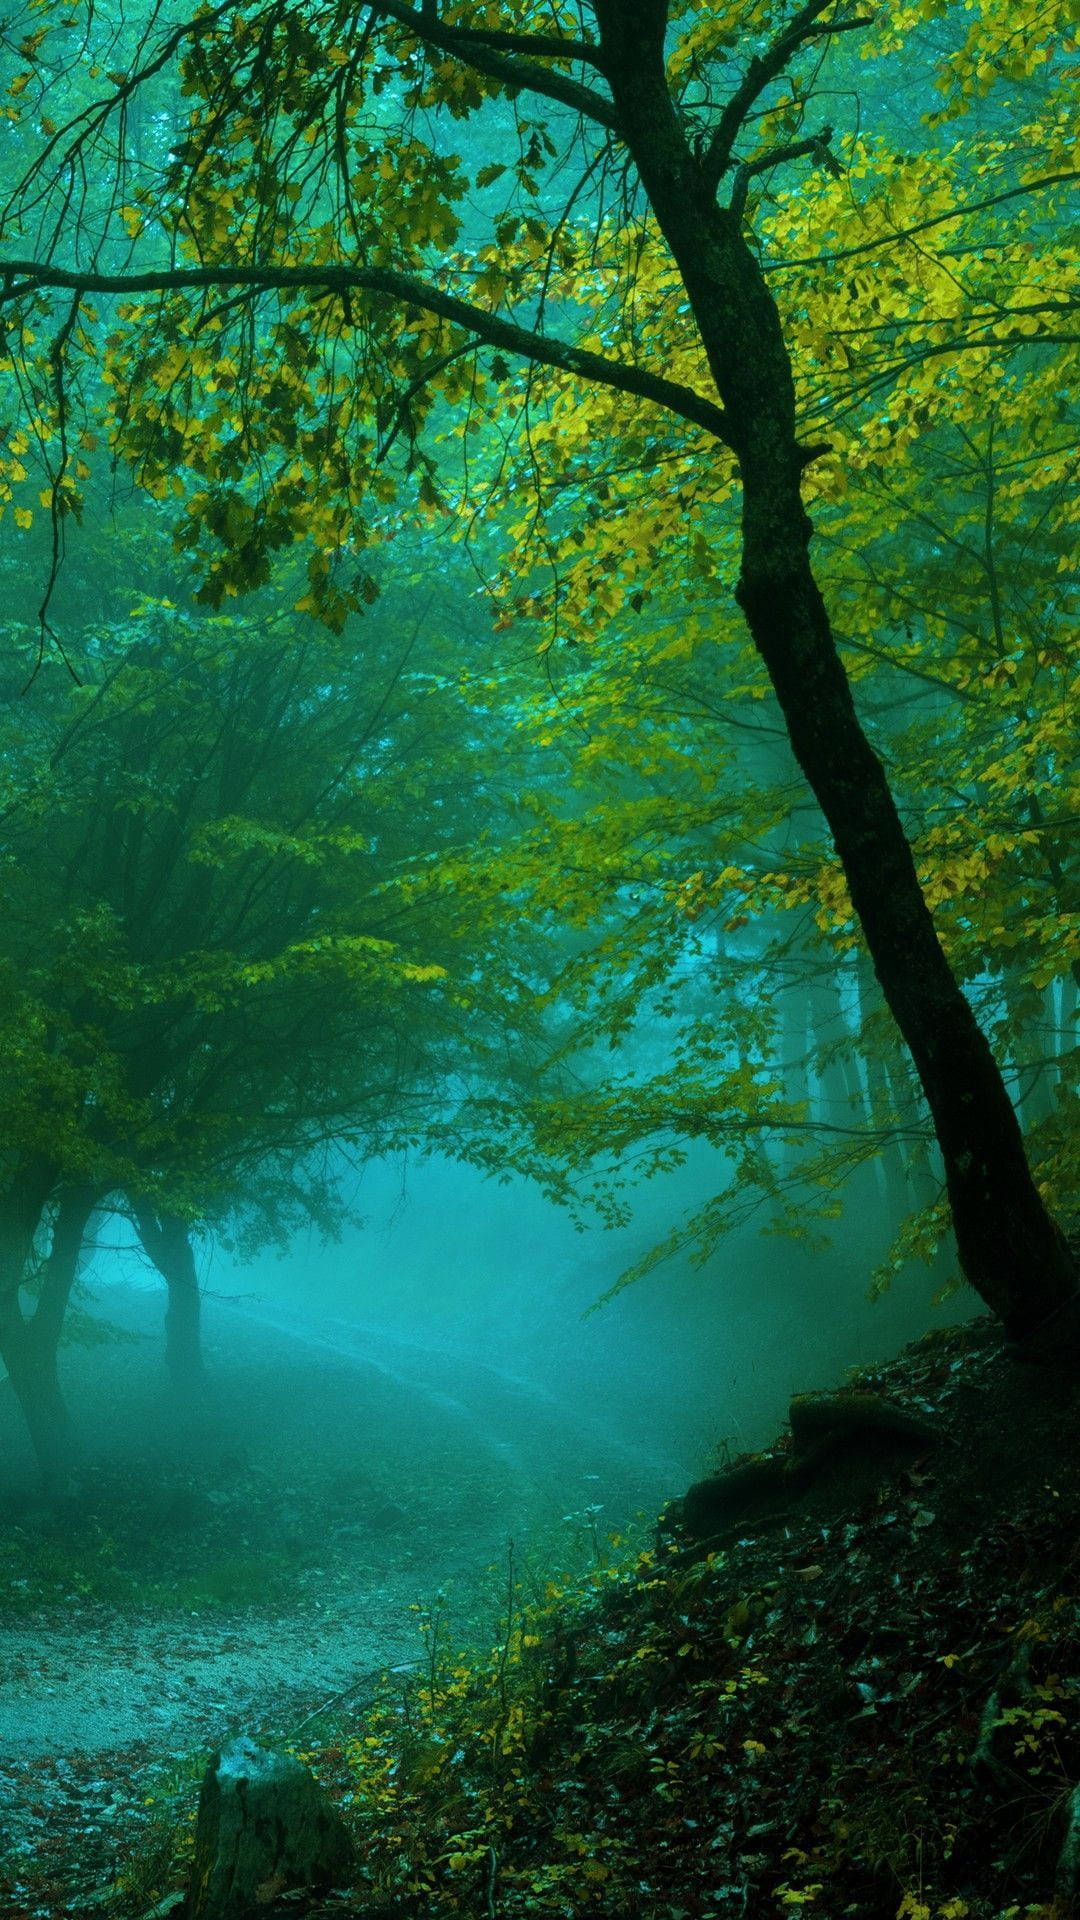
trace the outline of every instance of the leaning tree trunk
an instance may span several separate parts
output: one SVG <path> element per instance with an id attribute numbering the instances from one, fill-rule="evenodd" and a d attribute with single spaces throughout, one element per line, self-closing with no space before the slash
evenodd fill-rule
<path id="1" fill-rule="evenodd" d="M 691 148 L 669 94 L 664 65 L 665 6 L 654 0 L 597 0 L 607 72 L 624 135 L 661 229 L 680 270 L 723 407 L 742 480 L 742 563 L 736 595 L 781 707 L 795 754 L 827 821 L 881 987 L 913 1058 L 941 1145 L 960 1259 L 967 1278 L 1015 1337 L 1023 1337 L 1076 1300 L 1076 1270 L 1062 1236 L 1043 1205 L 1026 1160 L 1020 1129 L 996 1061 L 940 945 L 884 769 L 862 729 L 809 558 L 811 527 L 800 492 L 807 455 L 797 439 L 794 380 L 777 307 L 743 232 L 739 209 L 719 206 L 706 166 Z"/>
<path id="2" fill-rule="evenodd" d="M 186 1223 L 178 1217 L 159 1213 L 140 1202 L 135 1208 L 136 1223 L 143 1247 L 166 1283 L 169 1298 L 165 1319 L 165 1358 L 170 1380 L 184 1398 L 199 1394 L 205 1386 L 205 1371 L 201 1340 L 201 1299 L 190 1236 Z"/>
<path id="3" fill-rule="evenodd" d="M 75 1435 L 59 1381 L 57 1355 L 70 1295 L 77 1274 L 86 1228 L 99 1197 L 95 1189 L 81 1185 L 63 1190 L 57 1205 L 49 1254 L 42 1266 L 37 1302 L 32 1312 L 26 1314 L 18 1296 L 33 1243 L 33 1231 L 24 1236 L 18 1276 L 12 1266 L 0 1306 L 0 1355 L 24 1418 L 46 1492 L 57 1495 L 67 1488 L 77 1457 Z M 43 1198 L 37 1208 L 39 1220 L 46 1205 Z"/>

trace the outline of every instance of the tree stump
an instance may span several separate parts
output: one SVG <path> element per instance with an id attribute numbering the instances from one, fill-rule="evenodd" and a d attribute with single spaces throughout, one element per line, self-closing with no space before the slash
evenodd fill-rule
<path id="1" fill-rule="evenodd" d="M 187 1920 L 233 1920 L 268 1906 L 286 1890 L 330 1885 L 346 1876 L 354 1851 L 343 1823 L 306 1767 L 293 1757 L 259 1748 L 251 1739 L 241 1735 L 214 1758 L 203 1780 L 200 1794 Z"/>

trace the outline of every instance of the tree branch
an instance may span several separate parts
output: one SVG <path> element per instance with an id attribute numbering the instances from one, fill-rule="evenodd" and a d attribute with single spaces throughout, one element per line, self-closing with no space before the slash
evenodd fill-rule
<path id="1" fill-rule="evenodd" d="M 441 31 L 462 46 L 477 45 L 501 52 L 518 54 L 537 59 L 565 59 L 582 62 L 593 66 L 602 73 L 606 72 L 606 59 L 598 43 L 580 39 L 503 31 L 479 27 L 449 26 L 436 20 Z M 373 0 L 374 10 L 380 10 L 378 0 Z"/>
<path id="2" fill-rule="evenodd" d="M 766 261 L 765 268 L 769 272 L 788 271 L 817 266 L 830 266 L 838 262 L 876 252 L 903 241 L 908 241 L 922 233 L 1018 198 L 1060 185 L 1067 185 L 1080 182 L 1080 169 L 1070 169 L 1009 188 L 979 200 L 956 206 L 907 227 L 884 233 L 874 239 L 831 252 L 785 260 Z"/>
<path id="3" fill-rule="evenodd" d="M 832 136 L 832 129 L 826 126 L 820 134 L 789 145 L 771 149 L 750 162 L 737 167 L 730 205 L 732 213 L 740 220 L 743 213 L 750 178 L 787 161 L 811 155 L 819 162 L 827 159 L 831 170 L 842 171 L 828 151 L 828 144 Z"/>
<path id="4" fill-rule="evenodd" d="M 612 131 L 619 132 L 619 120 L 613 103 L 595 89 L 542 65 L 538 59 L 515 58 L 510 51 L 497 50 L 495 41 L 514 42 L 548 58 L 563 55 L 564 47 L 574 47 L 576 56 L 601 67 L 602 54 L 587 42 L 535 41 L 531 35 L 496 35 L 448 26 L 440 22 L 434 5 L 419 11 L 401 0 L 370 0 L 370 13 L 392 19 L 410 30 L 424 45 L 440 49 L 475 70 L 511 86 L 550 97 Z"/>
<path id="5" fill-rule="evenodd" d="M 766 87 L 779 76 L 794 53 L 808 40 L 822 34 L 849 30 L 867 22 L 862 18 L 818 26 L 819 17 L 834 0 L 808 0 L 788 25 L 767 48 L 764 55 L 753 57 L 742 81 L 723 109 L 702 163 L 705 177 L 711 190 L 715 190 L 731 163 L 735 143 L 751 109 Z"/>
<path id="6" fill-rule="evenodd" d="M 729 444 L 726 416 L 717 404 L 686 386 L 626 362 L 611 359 L 513 323 L 406 274 L 389 269 L 338 266 L 310 267 L 205 267 L 118 274 L 70 270 L 45 262 L 0 259 L 0 307 L 48 286 L 84 295 L 186 292 L 231 287 L 247 289 L 253 293 L 291 291 L 340 296 L 355 292 L 381 296 L 435 315 L 474 334 L 482 342 L 518 357 L 656 404 Z"/>

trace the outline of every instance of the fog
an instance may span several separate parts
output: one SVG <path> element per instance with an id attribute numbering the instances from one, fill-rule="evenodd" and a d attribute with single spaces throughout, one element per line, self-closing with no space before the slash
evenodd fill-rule
<path id="1" fill-rule="evenodd" d="M 286 1248 L 241 1261 L 213 1242 L 198 1248 L 211 1409 L 227 1407 L 230 1381 L 253 1329 L 271 1330 L 284 1341 L 266 1383 L 268 1420 L 290 1360 L 333 1366 L 346 1351 L 422 1392 L 473 1398 L 484 1375 L 520 1391 L 508 1439 L 526 1438 L 530 1421 L 563 1421 L 586 1476 L 619 1452 L 637 1464 L 643 1497 L 670 1495 L 717 1458 L 765 1446 L 781 1425 L 791 1393 L 834 1385 L 847 1370 L 890 1357 L 906 1341 L 969 1310 L 970 1295 L 937 1301 L 942 1274 L 911 1266 L 880 1299 L 869 1298 L 868 1276 L 886 1248 L 877 1186 L 866 1172 L 850 1184 L 846 1210 L 826 1243 L 800 1244 L 750 1225 L 734 1230 L 702 1269 L 676 1257 L 606 1298 L 630 1264 L 725 1177 L 721 1156 L 699 1147 L 678 1172 L 659 1175 L 635 1188 L 627 1226 L 582 1228 L 520 1175 L 498 1180 L 439 1156 L 386 1156 L 343 1178 L 349 1210 L 361 1220 L 327 1242 L 311 1226 Z M 164 1290 L 123 1219 L 102 1219 L 80 1281 L 81 1315 L 62 1355 L 86 1458 L 142 1457 L 190 1430 L 161 1391 Z M 96 1326 L 108 1346 L 110 1327 L 137 1335 L 121 1349 L 145 1424 L 102 1404 L 92 1382 L 104 1348 L 84 1343 Z M 31 1478 L 32 1464 L 11 1394 L 3 1393 L 4 1476 L 9 1486 Z M 245 1438 L 254 1451 L 273 1440 L 255 1398 Z M 439 1362 L 441 1390 L 427 1379 L 433 1360 Z"/>

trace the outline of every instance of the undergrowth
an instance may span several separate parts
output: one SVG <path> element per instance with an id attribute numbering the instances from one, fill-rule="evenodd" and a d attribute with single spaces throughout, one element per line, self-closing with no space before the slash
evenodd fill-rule
<path id="1" fill-rule="evenodd" d="M 674 1541 L 536 1592 L 509 1567 L 500 1633 L 485 1651 L 452 1651 L 432 1613 L 419 1619 L 428 1654 L 420 1674 L 384 1689 L 334 1744 L 303 1751 L 347 1809 L 360 1837 L 363 1868 L 352 1897 L 366 1914 L 495 1915 L 500 1920 L 612 1920 L 629 1914 L 676 1920 L 726 1920 L 797 1912 L 894 1920 L 1063 1920 L 1070 1907 L 1052 1894 L 1064 1823 L 1079 1774 L 1080 1616 L 1074 1397 L 1049 1406 L 976 1336 L 961 1333 L 920 1345 L 874 1382 L 936 1413 L 950 1442 L 941 1468 L 913 1468 L 853 1514 L 807 1516 L 694 1561 Z M 1031 1402 L 1013 1483 L 985 1455 L 990 1429 L 1014 1419 L 1016 1395 Z"/>

